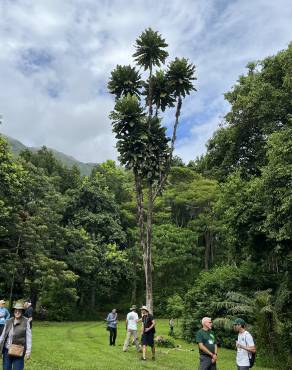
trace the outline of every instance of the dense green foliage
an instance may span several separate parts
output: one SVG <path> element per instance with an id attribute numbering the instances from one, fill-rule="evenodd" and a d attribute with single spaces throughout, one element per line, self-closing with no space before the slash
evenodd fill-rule
<path id="1" fill-rule="evenodd" d="M 290 369 L 292 365 L 292 343 L 291 328 L 292 318 L 291 301 L 292 217 L 292 97 L 291 92 L 292 44 L 288 49 L 257 63 L 249 63 L 247 75 L 241 76 L 237 84 L 225 96 L 231 107 L 225 118 L 225 125 L 216 132 L 208 144 L 206 155 L 188 165 L 204 175 L 219 181 L 219 192 L 213 208 L 212 223 L 216 223 L 217 237 L 222 254 L 217 256 L 217 264 L 222 266 L 199 275 L 194 286 L 188 293 L 185 300 L 184 335 L 191 340 L 194 330 L 200 326 L 199 319 L 205 313 L 217 318 L 218 330 L 223 344 L 232 345 L 230 320 L 237 316 L 241 316 L 254 326 L 252 330 L 256 338 L 259 352 L 267 362 L 283 369 Z"/>
<path id="2" fill-rule="evenodd" d="M 288 49 L 255 64 L 249 64 L 248 71 L 225 97 L 231 104 L 225 125 L 216 132 L 208 144 L 207 154 L 185 166 L 179 158 L 170 158 L 168 142 L 158 112 L 177 103 L 177 118 L 180 113 L 180 100 L 191 88 L 187 83 L 175 90 L 170 86 L 167 73 L 158 70 L 144 86 L 146 90 L 152 89 L 150 104 L 158 111 L 150 119 L 136 94 L 141 87 L 140 76 L 130 67 L 121 67 L 112 75 L 111 88 L 118 96 L 112 116 L 114 129 L 120 148 L 122 168 L 110 161 L 95 166 L 90 176 L 82 177 L 77 167 L 68 168 L 61 164 L 50 151 L 44 148 L 35 153 L 25 150 L 16 158 L 12 156 L 6 140 L 0 136 L 0 296 L 11 301 L 29 296 L 37 310 L 41 304 L 46 306 L 49 319 L 73 319 L 90 318 L 114 305 L 126 310 L 131 303 L 142 304 L 145 298 L 143 259 L 137 223 L 135 186 L 139 185 L 146 205 L 149 199 L 149 185 L 157 185 L 162 169 L 169 165 L 170 172 L 164 184 L 164 193 L 158 193 L 153 208 L 152 251 L 153 293 L 156 315 L 182 316 L 182 335 L 191 342 L 203 316 L 210 315 L 214 320 L 221 345 L 233 348 L 235 337 L 229 322 L 235 317 L 240 316 L 247 320 L 255 337 L 260 358 L 270 364 L 281 364 L 281 369 L 291 369 L 292 327 L 292 102 L 291 96 L 292 45 Z M 183 59 L 170 64 L 168 73 L 193 73 Z M 117 90 L 121 78 L 133 79 L 132 89 Z M 138 43 L 136 56 L 147 69 L 150 61 L 144 58 Z M 157 64 L 163 64 L 166 54 L 154 55 Z M 143 37 L 157 40 L 158 35 L 149 31 Z M 149 133 L 154 133 L 151 143 L 151 151 L 147 152 Z"/>
<path id="3" fill-rule="evenodd" d="M 118 286 L 120 281 L 129 277 L 130 271 L 127 267 L 127 260 L 124 248 L 126 237 L 120 222 L 120 211 L 113 195 L 109 190 L 104 177 L 99 172 L 90 178 L 82 178 L 76 167 L 69 169 L 62 166 L 48 150 L 44 149 L 35 154 L 28 151 L 22 152 L 20 159 L 13 159 L 5 141 L 1 137 L 1 231 L 0 239 L 1 265 L 1 296 L 14 299 L 30 296 L 35 306 L 38 302 L 47 307 L 49 317 L 56 319 L 72 318 L 72 307 L 85 312 L 87 307 L 96 308 L 96 299 L 106 299 L 114 288 Z"/>

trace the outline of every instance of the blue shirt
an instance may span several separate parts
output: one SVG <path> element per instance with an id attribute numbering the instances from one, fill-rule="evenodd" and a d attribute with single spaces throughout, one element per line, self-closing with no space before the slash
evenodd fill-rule
<path id="1" fill-rule="evenodd" d="M 116 328 L 117 326 L 117 314 L 109 313 L 106 320 L 108 322 L 108 326 L 112 328 Z"/>
<path id="2" fill-rule="evenodd" d="M 8 310 L 4 307 L 1 307 L 0 310 L 0 325 L 5 325 L 5 322 L 10 318 L 10 314 Z"/>

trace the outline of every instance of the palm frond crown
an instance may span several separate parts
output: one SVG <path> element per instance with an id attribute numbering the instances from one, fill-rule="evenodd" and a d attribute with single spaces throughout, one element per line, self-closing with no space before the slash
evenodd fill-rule
<path id="1" fill-rule="evenodd" d="M 168 69 L 167 74 L 166 74 L 175 97 L 181 96 L 184 97 L 187 95 L 189 95 L 192 90 L 197 90 L 194 86 L 193 81 L 197 79 L 195 76 L 195 66 L 188 62 L 187 58 L 175 58 L 175 60 L 170 63 Z"/>
<path id="2" fill-rule="evenodd" d="M 168 45 L 162 37 L 157 31 L 153 31 L 150 27 L 144 31 L 136 41 L 135 47 L 137 51 L 133 55 L 136 62 L 146 70 L 152 68 L 152 66 L 159 66 L 164 63 L 168 55 L 168 53 L 165 49 Z"/>
<path id="3" fill-rule="evenodd" d="M 156 105 L 157 109 L 161 109 L 164 112 L 167 107 L 173 107 L 175 102 L 175 98 L 171 92 L 171 88 L 168 80 L 164 71 L 159 69 L 151 78 L 152 88 L 152 104 Z M 149 78 L 145 84 L 145 89 L 142 95 L 148 95 L 149 87 Z"/>
<path id="4" fill-rule="evenodd" d="M 137 96 L 139 98 L 140 91 L 143 83 L 140 75 L 137 70 L 129 65 L 123 66 L 118 64 L 115 69 L 111 72 L 111 76 L 108 83 L 108 89 L 110 93 L 115 95 L 117 99 L 128 94 Z"/>

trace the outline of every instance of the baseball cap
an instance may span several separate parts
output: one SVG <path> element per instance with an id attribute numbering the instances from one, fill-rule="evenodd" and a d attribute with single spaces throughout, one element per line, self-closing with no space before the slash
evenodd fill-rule
<path id="1" fill-rule="evenodd" d="M 241 318 L 236 318 L 233 323 L 233 325 L 238 325 L 245 326 L 246 324 L 245 320 Z"/>

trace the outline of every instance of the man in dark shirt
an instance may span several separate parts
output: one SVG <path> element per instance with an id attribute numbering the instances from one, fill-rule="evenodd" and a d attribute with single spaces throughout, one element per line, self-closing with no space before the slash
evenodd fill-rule
<path id="1" fill-rule="evenodd" d="M 33 312 L 33 309 L 32 304 L 30 300 L 29 300 L 27 301 L 26 301 L 24 305 L 25 309 L 24 315 L 28 320 L 30 324 L 30 328 L 32 329 Z"/>
<path id="2" fill-rule="evenodd" d="M 142 306 L 141 310 L 142 318 L 142 340 L 141 338 L 142 344 L 142 360 L 146 360 L 146 349 L 147 345 L 151 347 L 152 353 L 152 360 L 155 360 L 155 348 L 154 343 L 155 325 L 155 321 L 153 317 L 149 312 L 149 310 L 146 306 Z"/>
<path id="3" fill-rule="evenodd" d="M 216 370 L 217 354 L 217 345 L 215 336 L 211 329 L 212 329 L 212 323 L 211 318 L 205 316 L 202 320 L 202 329 L 199 330 L 196 335 L 196 341 L 198 344 L 200 356 L 200 361 L 199 370 Z"/>

